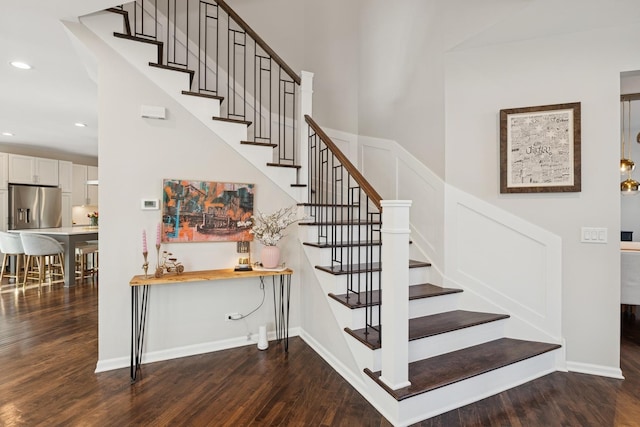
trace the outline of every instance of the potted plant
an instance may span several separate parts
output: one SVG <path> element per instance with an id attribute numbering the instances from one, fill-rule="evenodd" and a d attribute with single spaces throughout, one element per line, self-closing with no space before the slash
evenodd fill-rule
<path id="1" fill-rule="evenodd" d="M 296 216 L 296 206 L 294 205 L 287 208 L 283 208 L 271 214 L 267 215 L 261 212 L 256 215 L 252 216 L 253 225 L 250 231 L 263 246 L 261 253 L 261 262 L 264 268 L 274 268 L 278 266 L 280 262 L 280 250 L 276 245 L 284 235 L 283 232 L 287 227 L 298 220 Z"/>

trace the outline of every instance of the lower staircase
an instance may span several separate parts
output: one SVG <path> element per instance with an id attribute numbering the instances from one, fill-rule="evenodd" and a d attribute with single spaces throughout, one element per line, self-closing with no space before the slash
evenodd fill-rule
<path id="1" fill-rule="evenodd" d="M 509 313 L 488 313 L 476 311 L 460 300 L 463 290 L 442 287 L 430 282 L 431 263 L 406 258 L 394 260 L 383 255 L 382 242 L 386 245 L 381 198 L 325 133 L 307 116 L 309 143 L 304 151 L 309 157 L 307 186 L 300 181 L 300 165 L 272 160 L 277 156 L 257 154 L 254 150 L 278 150 L 274 141 L 247 140 L 247 129 L 253 125 L 250 121 L 219 116 L 225 97 L 193 91 L 193 72 L 163 63 L 161 42 L 147 40 L 132 34 L 128 15 L 121 9 L 112 9 L 111 17 L 97 16 L 83 21 L 115 49 L 126 49 L 125 42 L 148 46 L 135 52 L 158 56 L 151 59 L 139 58 L 135 65 L 188 77 L 175 78 L 149 77 L 172 96 L 191 100 L 180 102 L 213 131 L 263 171 L 293 197 L 301 199 L 298 189 L 306 189 L 306 199 L 301 205 L 307 219 L 299 224 L 299 237 L 305 256 L 326 296 L 326 302 L 341 329 L 335 334 L 344 334 L 344 339 L 358 367 L 358 372 L 340 372 L 347 365 L 333 366 L 388 419 L 396 425 L 407 425 L 484 398 L 556 370 L 559 345 L 555 343 L 535 342 L 507 336 L 505 326 L 510 320 Z M 384 380 L 383 353 L 401 351 L 386 342 L 396 331 L 382 322 L 390 293 L 408 294 L 408 342 L 408 384 L 393 388 Z M 403 280 L 382 280 L 382 261 L 386 271 L 399 271 Z M 116 15 L 125 22 L 115 34 L 110 28 Z M 282 167 L 282 174 L 268 173 L 266 167 Z M 417 247 L 413 254 L 422 254 Z M 157 71 L 147 72 L 157 77 Z"/>
<path id="2" fill-rule="evenodd" d="M 409 311 L 408 328 L 409 361 L 408 374 L 410 385 L 394 390 L 381 379 L 381 352 L 384 347 L 384 327 L 374 322 L 379 320 L 374 309 L 372 317 L 373 327 L 367 327 L 365 311 L 380 307 L 381 301 L 379 288 L 356 293 L 348 291 L 347 275 L 361 276 L 381 268 L 376 259 L 367 270 L 362 264 L 343 266 L 337 263 L 321 264 L 332 258 L 329 253 L 334 246 L 342 246 L 318 237 L 318 223 L 313 217 L 299 225 L 299 236 L 308 259 L 314 267 L 317 277 L 327 296 L 327 300 L 336 319 L 346 335 L 348 344 L 361 371 L 363 394 L 395 425 L 407 425 L 442 413 L 500 392 L 556 370 L 558 344 L 523 340 L 505 336 L 505 325 L 511 317 L 505 313 L 489 313 L 461 309 L 459 298 L 463 290 L 438 286 L 428 282 L 431 263 L 408 259 L 409 283 L 384 283 L 383 286 L 408 286 Z M 333 225 L 344 229 L 345 224 Z M 322 235 L 335 235 L 334 231 Z M 332 209 L 329 205 L 321 209 Z"/>

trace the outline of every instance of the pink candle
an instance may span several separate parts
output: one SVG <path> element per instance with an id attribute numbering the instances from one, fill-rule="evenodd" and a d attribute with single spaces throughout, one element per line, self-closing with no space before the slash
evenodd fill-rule
<path id="1" fill-rule="evenodd" d="M 147 241 L 146 230 L 143 230 L 142 233 L 143 249 L 143 253 L 147 253 L 148 252 L 147 245 Z"/>
<path id="2" fill-rule="evenodd" d="M 162 224 L 158 223 L 157 228 L 157 233 L 156 244 L 158 247 L 161 243 L 161 225 Z"/>

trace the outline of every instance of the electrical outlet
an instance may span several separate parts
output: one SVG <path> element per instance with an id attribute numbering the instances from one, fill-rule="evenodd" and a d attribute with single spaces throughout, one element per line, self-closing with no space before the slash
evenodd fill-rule
<path id="1" fill-rule="evenodd" d="M 241 319 L 242 315 L 238 313 L 228 313 L 226 314 L 225 315 L 225 321 L 229 321 Z"/>

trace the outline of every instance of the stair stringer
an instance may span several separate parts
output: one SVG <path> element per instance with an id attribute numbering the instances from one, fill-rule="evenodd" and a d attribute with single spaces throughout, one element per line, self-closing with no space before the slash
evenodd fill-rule
<path id="1" fill-rule="evenodd" d="M 150 67 L 149 63 L 157 62 L 157 47 L 148 44 L 114 37 L 112 33 L 122 30 L 122 17 L 108 12 L 99 12 L 82 17 L 80 21 L 110 47 L 199 120 L 221 139 L 246 159 L 269 179 L 298 202 L 302 201 L 304 190 L 290 185 L 296 181 L 297 170 L 293 168 L 267 166 L 273 159 L 273 150 L 258 146 L 239 143 L 247 138 L 247 125 L 237 123 L 213 120 L 212 118 L 220 113 L 220 102 L 216 100 L 183 95 L 181 91 L 190 89 L 188 74 L 182 72 Z"/>

